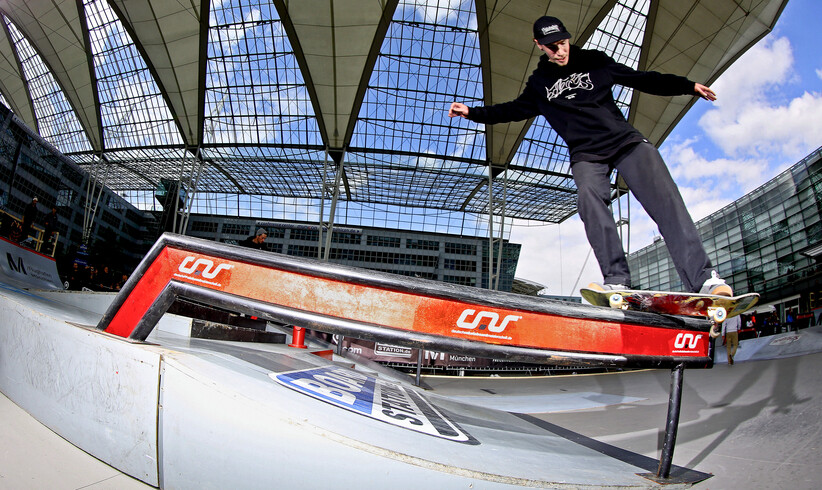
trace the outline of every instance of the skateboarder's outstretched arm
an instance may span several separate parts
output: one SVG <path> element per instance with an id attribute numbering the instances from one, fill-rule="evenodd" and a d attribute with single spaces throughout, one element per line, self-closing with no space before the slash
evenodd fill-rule
<path id="1" fill-rule="evenodd" d="M 468 117 L 469 109 L 467 105 L 457 102 L 453 102 L 450 107 L 448 112 L 449 117 L 454 117 L 459 116 L 464 118 Z"/>
<path id="2" fill-rule="evenodd" d="M 717 97 L 714 91 L 709 87 L 699 83 L 695 83 L 694 91 L 702 98 L 709 101 L 716 101 Z"/>

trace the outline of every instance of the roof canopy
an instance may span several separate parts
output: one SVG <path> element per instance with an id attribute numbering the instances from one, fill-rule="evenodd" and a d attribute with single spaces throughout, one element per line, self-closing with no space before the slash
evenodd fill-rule
<path id="1" fill-rule="evenodd" d="M 474 105 L 502 102 L 517 97 L 539 57 L 530 35 L 533 21 L 545 13 L 562 18 L 578 44 L 605 50 L 617 60 L 637 68 L 679 74 L 710 84 L 739 56 L 772 28 L 787 0 L 571 0 L 530 1 L 266 0 L 185 1 L 145 0 L 0 0 L 4 28 L 0 37 L 0 93 L 17 116 L 63 152 L 102 177 L 111 189 L 126 191 L 152 191 L 162 178 L 184 180 L 193 194 L 277 196 L 282 199 L 327 199 L 329 189 L 323 186 L 323 167 L 342 165 L 341 197 L 345 202 L 487 214 L 489 171 L 497 193 L 505 175 L 506 216 L 558 223 L 576 213 L 575 189 L 569 174 L 566 148 L 543 119 L 484 127 L 459 118 L 449 119 L 445 111 L 452 100 Z M 659 145 L 696 99 L 649 96 L 622 89 L 616 94 L 633 125 Z"/>

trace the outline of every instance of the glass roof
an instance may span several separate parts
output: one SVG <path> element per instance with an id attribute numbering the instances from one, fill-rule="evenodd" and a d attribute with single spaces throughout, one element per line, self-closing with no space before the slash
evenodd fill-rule
<path id="1" fill-rule="evenodd" d="M 210 15 L 205 96 L 204 146 L 241 145 L 291 147 L 323 147 L 307 88 L 290 43 L 276 10 L 270 1 L 232 0 L 213 4 Z M 240 166 L 243 171 L 248 167 Z"/>
<path id="2" fill-rule="evenodd" d="M 39 134 L 66 154 L 91 151 L 91 147 L 71 107 L 58 84 L 30 42 L 8 18 L 3 17 L 12 39 L 23 74 L 31 95 L 31 101 L 37 118 Z"/>
<path id="3" fill-rule="evenodd" d="M 346 10 L 332 0 L 327 8 L 269 0 L 229 0 L 198 3 L 113 0 L 53 1 L 60 12 L 75 9 L 84 35 L 58 37 L 40 25 L 36 4 L 12 0 L 2 13 L 30 100 L 24 104 L 2 92 L 0 101 L 25 117 L 29 106 L 39 134 L 141 209 L 159 206 L 150 196 L 161 179 L 181 180 L 192 197 L 192 211 L 273 219 L 315 220 L 328 207 L 335 168 L 342 170 L 335 222 L 476 234 L 486 234 L 490 171 L 496 196 L 505 195 L 507 217 L 557 223 L 576 213 L 576 191 L 569 173 L 568 150 L 543 118 L 495 136 L 509 156 L 492 155 L 490 128 L 446 115 L 452 100 L 478 106 L 495 99 L 491 90 L 509 84 L 508 94 L 520 90 L 537 59 L 529 34 L 532 20 L 544 12 L 544 7 L 480 2 L 481 12 L 473 0 L 376 2 L 348 2 Z M 622 63 L 639 68 L 651 0 L 621 0 L 594 26 L 605 0 L 580 0 L 555 8 L 585 47 L 601 49 Z M 782 0 L 767 0 L 745 11 L 737 2 L 721 1 L 693 7 L 718 10 L 712 18 L 730 19 L 715 30 L 732 25 L 740 46 L 746 46 L 751 36 L 739 20 L 781 8 Z M 630 91 L 617 86 L 614 93 L 627 116 L 636 103 Z M 666 25 L 661 48 L 687 54 L 674 43 L 678 31 Z M 688 106 L 665 104 L 665 119 L 667 131 Z M 657 23 L 677 7 L 666 0 L 657 8 Z M 701 42 L 721 38 L 713 34 L 685 44 L 707 53 Z M 72 69 L 88 62 L 88 85 Z M 76 34 L 71 14 L 62 18 Z"/>
<path id="4" fill-rule="evenodd" d="M 172 146 L 181 147 L 182 139 L 159 89 L 133 41 L 105 0 L 85 0 L 84 3 L 97 86 L 98 101 L 106 147 L 112 149 Z"/>

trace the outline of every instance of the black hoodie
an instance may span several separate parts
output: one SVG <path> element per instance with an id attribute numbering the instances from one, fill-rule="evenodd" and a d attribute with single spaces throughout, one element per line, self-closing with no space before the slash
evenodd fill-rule
<path id="1" fill-rule="evenodd" d="M 479 123 L 490 124 L 523 120 L 542 114 L 568 145 L 571 161 L 597 161 L 605 159 L 613 155 L 626 145 L 646 140 L 643 135 L 629 124 L 617 106 L 613 97 L 612 86 L 618 84 L 656 95 L 668 96 L 694 94 L 695 83 L 684 77 L 650 71 L 638 71 L 617 62 L 603 52 L 596 50 L 586 50 L 571 45 L 568 65 L 562 66 L 551 63 L 546 55 L 541 56 L 537 67 L 530 77 L 522 94 L 516 100 L 490 106 L 469 108 L 468 119 Z"/>

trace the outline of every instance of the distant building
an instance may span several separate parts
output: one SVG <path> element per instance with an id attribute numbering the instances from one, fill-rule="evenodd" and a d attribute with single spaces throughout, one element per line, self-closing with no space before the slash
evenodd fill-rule
<path id="1" fill-rule="evenodd" d="M 546 288 L 545 286 L 539 283 L 525 279 L 519 278 L 515 278 L 513 283 L 512 292 L 523 295 L 532 296 L 537 296 L 539 292 Z"/>
<path id="2" fill-rule="evenodd" d="M 790 311 L 794 319 L 800 316 L 811 322 L 813 310 L 822 308 L 822 268 L 819 263 L 822 253 L 822 147 L 773 179 L 736 201 L 696 223 L 707 252 L 721 276 L 730 283 L 736 293 L 758 292 L 761 296 L 760 304 L 774 306 L 783 322 Z M 663 290 L 682 290 L 682 284 L 676 272 L 663 240 L 657 240 L 651 245 L 631 254 L 629 260 L 634 286 L 644 289 Z"/>
<path id="3" fill-rule="evenodd" d="M 333 228 L 329 261 L 334 263 L 463 285 L 487 288 L 489 280 L 488 265 L 488 239 L 445 234 L 340 225 Z M 289 255 L 317 258 L 320 240 L 318 224 L 309 223 L 263 220 L 212 215 L 191 215 L 187 235 L 228 243 L 236 243 L 253 234 L 260 227 L 267 229 L 266 249 L 270 251 Z M 504 240 L 498 287 L 500 291 L 511 291 L 521 246 Z"/>
<path id="4" fill-rule="evenodd" d="M 581 296 L 570 296 L 556 295 L 540 294 L 539 297 L 547 299 L 576 303 L 582 303 L 582 299 Z"/>
<path id="5" fill-rule="evenodd" d="M 146 224 L 153 220 L 110 189 L 88 184 L 91 177 L 75 163 L 27 127 L 4 105 L 0 103 L 0 212 L 0 220 L 8 222 L 9 217 L 19 219 L 25 207 L 33 197 L 37 197 L 39 217 L 34 224 L 42 227 L 42 219 L 55 206 L 57 210 L 57 222 L 54 229 L 59 233 L 57 256 L 71 254 L 83 243 L 84 224 L 89 223 L 88 244 L 91 250 L 98 248 L 107 252 L 117 253 L 116 264 L 130 273 L 148 249 L 156 236 L 147 235 Z M 93 189 L 93 198 L 88 198 L 88 189 Z"/>

